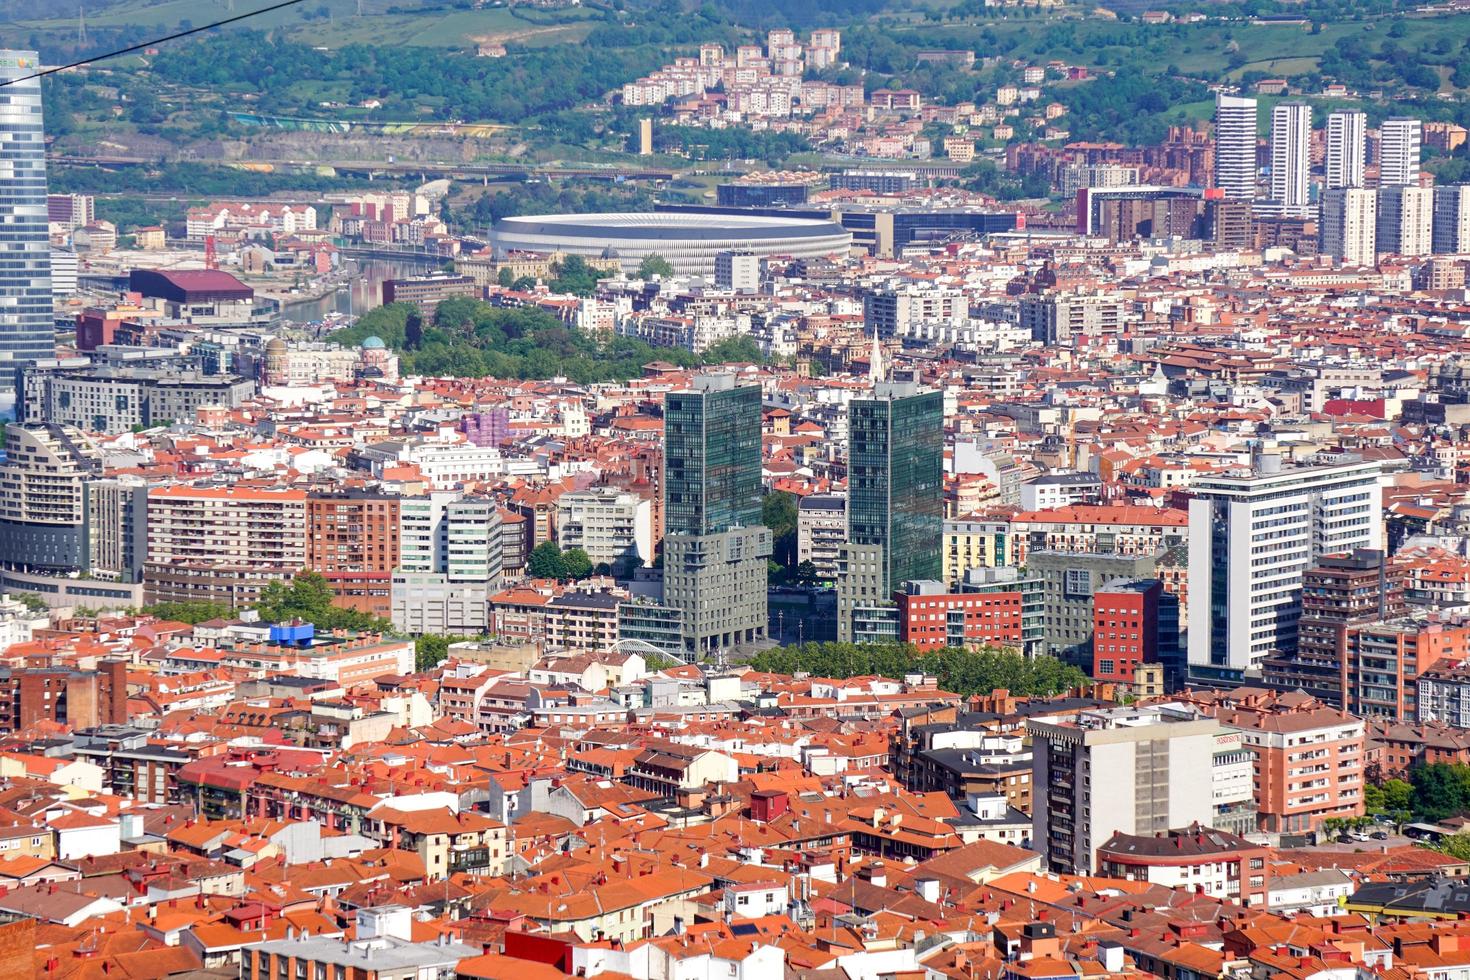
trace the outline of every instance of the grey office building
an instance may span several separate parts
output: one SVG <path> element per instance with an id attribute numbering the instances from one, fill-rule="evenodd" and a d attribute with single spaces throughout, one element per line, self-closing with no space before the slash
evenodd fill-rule
<path id="1" fill-rule="evenodd" d="M 147 366 L 113 366 L 46 359 L 19 370 L 19 387 L 24 396 L 17 413 L 20 420 L 68 424 L 95 433 L 118 434 L 139 426 L 146 427 L 173 422 L 192 422 L 199 408 L 216 405 L 235 409 L 256 395 L 255 381 L 231 375 L 208 375 L 196 370 Z"/>
<path id="2" fill-rule="evenodd" d="M 15 372 L 21 365 L 54 355 L 54 335 L 41 79 L 32 77 L 38 69 L 38 56 L 31 51 L 0 50 L 0 83 L 6 82 L 0 102 L 0 229 L 4 260 L 0 262 L 0 412 L 6 412 L 15 399 Z"/>
<path id="3" fill-rule="evenodd" d="M 1092 666 L 1094 613 L 1093 602 L 1095 592 L 1114 579 L 1155 578 L 1161 552 L 1157 555 L 1131 555 L 1038 551 L 1029 553 L 1026 565 L 1028 573 L 1043 582 L 1043 625 L 1041 647 L 1043 651 L 1091 672 Z"/>
<path id="4" fill-rule="evenodd" d="M 733 375 L 697 376 L 691 391 L 671 392 L 665 398 L 665 472 L 664 605 L 681 612 L 685 656 L 700 657 L 724 648 L 747 646 L 765 637 L 767 628 L 767 562 L 772 552 L 771 532 L 761 524 L 761 400 L 759 387 L 736 384 Z"/>

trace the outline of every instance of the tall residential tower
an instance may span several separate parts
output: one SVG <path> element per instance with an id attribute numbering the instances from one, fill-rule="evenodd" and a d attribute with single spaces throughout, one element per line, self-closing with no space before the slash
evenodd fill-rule
<path id="1" fill-rule="evenodd" d="M 1215 113 L 1215 184 L 1228 199 L 1251 200 L 1255 195 L 1257 124 L 1257 101 L 1253 99 L 1217 94 Z"/>
<path id="2" fill-rule="evenodd" d="M 1278 213 L 1292 217 L 1305 217 L 1309 210 L 1308 180 L 1310 160 L 1311 106 L 1301 103 L 1280 103 L 1272 109 L 1271 148 L 1271 200 Z"/>
<path id="3" fill-rule="evenodd" d="M 1340 110 L 1329 114 L 1326 131 L 1325 183 L 1326 189 L 1357 188 L 1364 186 L 1365 168 L 1366 113 L 1356 110 Z"/>

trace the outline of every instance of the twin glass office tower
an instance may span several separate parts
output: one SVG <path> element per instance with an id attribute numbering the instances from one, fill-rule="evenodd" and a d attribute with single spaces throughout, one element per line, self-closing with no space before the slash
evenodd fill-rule
<path id="1" fill-rule="evenodd" d="M 732 374 L 696 377 L 691 391 L 671 392 L 665 397 L 664 542 L 664 606 L 679 610 L 685 657 L 700 658 L 726 649 L 744 647 L 765 638 L 767 627 L 767 564 L 772 552 L 771 533 L 762 523 L 761 389 L 754 385 L 737 385 Z"/>
<path id="2" fill-rule="evenodd" d="M 26 79 L 0 86 L 0 413 L 7 412 L 15 396 L 17 368 L 37 360 L 54 356 L 54 339 L 41 85 L 40 78 L 27 78 L 39 69 L 35 52 L 0 50 L 0 81 Z"/>
<path id="3" fill-rule="evenodd" d="M 912 383 L 880 383 L 872 396 L 854 398 L 849 404 L 849 543 L 882 546 L 883 590 L 888 593 L 910 580 L 938 580 L 942 578 L 943 496 L 943 405 L 941 392 L 922 390 Z"/>

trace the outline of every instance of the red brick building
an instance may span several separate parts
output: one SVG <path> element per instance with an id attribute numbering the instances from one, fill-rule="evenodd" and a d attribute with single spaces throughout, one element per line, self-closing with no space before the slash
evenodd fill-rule
<path id="1" fill-rule="evenodd" d="M 1093 653 L 1093 677 L 1099 680 L 1132 683 L 1137 665 L 1159 662 L 1159 616 L 1163 585 L 1158 579 L 1113 581 L 1097 590 L 1094 596 Z"/>
<path id="2" fill-rule="evenodd" d="M 323 575 L 335 591 L 334 605 L 385 618 L 391 616 L 391 577 L 400 557 L 400 526 L 399 497 L 356 490 L 310 494 L 306 503 L 307 535 L 307 566 Z"/>
<path id="3" fill-rule="evenodd" d="M 897 592 L 899 640 L 924 649 L 941 648 L 947 646 L 1021 645 L 1023 641 L 1022 620 L 1022 593 L 1018 591 L 975 593 L 945 593 L 939 583 L 909 583 L 909 591 Z"/>

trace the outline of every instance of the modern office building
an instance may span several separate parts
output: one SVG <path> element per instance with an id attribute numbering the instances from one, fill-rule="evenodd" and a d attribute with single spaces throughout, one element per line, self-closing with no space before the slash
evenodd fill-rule
<path id="1" fill-rule="evenodd" d="M 1434 207 L 1434 190 L 1430 188 L 1404 185 L 1380 187 L 1377 193 L 1376 235 L 1376 248 L 1379 253 L 1412 257 L 1427 255 L 1432 251 Z"/>
<path id="2" fill-rule="evenodd" d="M 1282 102 L 1272 109 L 1270 199 L 1276 213 L 1287 217 L 1305 217 L 1310 210 L 1308 175 L 1310 167 L 1311 106 L 1303 103 Z"/>
<path id="3" fill-rule="evenodd" d="M 1273 653 L 1291 654 L 1296 651 L 1305 571 L 1325 555 L 1380 546 L 1382 531 L 1380 465 L 1375 461 L 1357 461 L 1315 466 L 1285 466 L 1277 455 L 1259 455 L 1249 476 L 1210 476 L 1194 482 L 1189 509 L 1188 662 L 1191 674 L 1235 679 Z"/>
<path id="4" fill-rule="evenodd" d="M 1095 616 L 1094 599 L 1099 590 L 1118 579 L 1134 581 L 1156 578 L 1161 551 L 1130 554 L 1101 552 L 1031 550 L 1026 554 L 1025 565 L 1028 572 L 1041 580 L 1044 611 L 1041 650 L 1089 672 L 1094 669 Z"/>
<path id="5" fill-rule="evenodd" d="M 772 544 L 770 531 L 761 524 L 761 392 L 758 386 L 737 384 L 733 374 L 696 376 L 691 390 L 668 393 L 665 398 L 664 513 L 664 604 L 680 612 L 686 656 L 703 656 L 724 648 L 745 646 L 761 639 L 767 631 L 766 579 Z"/>
<path id="6" fill-rule="evenodd" d="M 147 502 L 149 483 L 145 478 L 131 474 L 89 481 L 84 485 L 87 528 L 87 571 L 93 579 L 126 583 L 142 583 L 147 544 Z"/>
<path id="7" fill-rule="evenodd" d="M 6 425 L 6 451 L 0 461 L 0 566 L 45 574 L 64 574 L 85 570 L 88 564 L 84 485 L 101 471 L 102 453 L 82 432 L 70 426 L 40 423 Z"/>
<path id="8" fill-rule="evenodd" d="M 1083 188 L 1076 191 L 1078 234 L 1101 237 L 1116 242 L 1141 238 L 1198 237 L 1206 207 L 1199 188 L 1184 188 L 1149 185 Z"/>
<path id="9" fill-rule="evenodd" d="M 1322 196 L 1319 232 L 1319 254 L 1338 259 L 1345 265 L 1370 266 L 1375 265 L 1377 253 L 1377 191 L 1363 188 L 1340 188 L 1327 190 Z"/>
<path id="10" fill-rule="evenodd" d="M 41 80 L 37 77 L 38 57 L 33 51 L 0 50 L 0 80 L 6 97 L 0 101 L 0 223 L 6 227 L 5 261 L 0 262 L 0 415 L 7 414 L 16 399 L 15 371 L 29 362 L 54 356 L 53 298 L 50 277 L 50 248 Z"/>
<path id="11" fill-rule="evenodd" d="M 1422 125 L 1420 119 L 1397 117 L 1384 120 L 1380 128 L 1379 177 L 1378 184 L 1380 188 L 1399 186 L 1418 186 L 1419 181 L 1422 134 Z"/>
<path id="12" fill-rule="evenodd" d="M 1181 705 L 1165 704 L 1136 708 L 1099 709 L 1081 712 L 1073 722 L 1042 718 L 1026 722 L 1033 746 L 1033 842 L 1041 852 L 1046 870 L 1068 874 L 1090 874 L 1094 869 L 1098 849 L 1116 833 L 1152 836 L 1180 826 L 1213 824 L 1216 744 L 1222 725 Z"/>
<path id="13" fill-rule="evenodd" d="M 503 578 L 505 537 L 499 506 L 491 498 L 464 498 L 458 491 L 441 491 L 398 500 L 400 557 L 391 577 L 390 615 L 396 629 L 412 634 L 447 633 L 478 635 L 489 630 L 489 599 Z"/>
<path id="14" fill-rule="evenodd" d="M 1216 97 L 1214 120 L 1215 128 L 1215 186 L 1223 191 L 1226 199 L 1251 200 L 1255 197 L 1257 128 L 1257 101 L 1253 98 L 1232 96 L 1220 93 Z"/>
<path id="15" fill-rule="evenodd" d="M 1432 249 L 1435 254 L 1470 254 L 1470 184 L 1439 185 L 1434 188 L 1434 210 L 1432 232 Z"/>
<path id="16" fill-rule="evenodd" d="M 939 391 L 923 390 L 914 382 L 878 382 L 871 396 L 855 398 L 848 403 L 848 548 L 876 548 L 878 600 L 885 600 L 904 582 L 914 580 L 942 579 L 943 519 L 943 397 Z M 845 591 L 839 579 L 839 638 L 843 637 L 850 609 L 860 598 L 854 590 Z"/>
<path id="17" fill-rule="evenodd" d="M 1327 119 L 1324 168 L 1326 189 L 1360 188 L 1365 185 L 1366 115 L 1358 110 L 1339 110 L 1331 113 Z"/>

